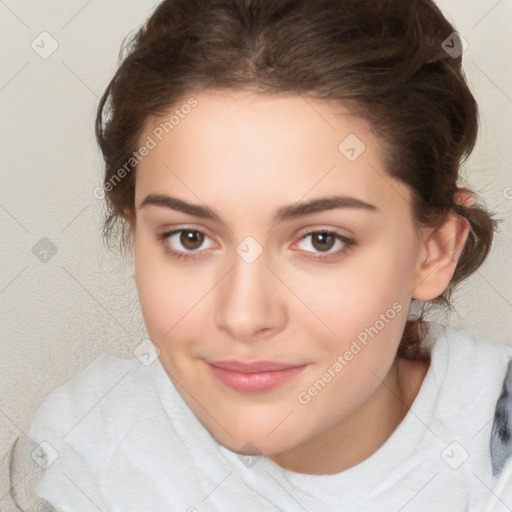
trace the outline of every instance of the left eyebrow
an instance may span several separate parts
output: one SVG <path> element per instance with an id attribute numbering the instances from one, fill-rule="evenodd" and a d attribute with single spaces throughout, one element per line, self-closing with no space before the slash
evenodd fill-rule
<path id="1" fill-rule="evenodd" d="M 297 203 L 277 209 L 273 219 L 274 224 L 329 210 L 341 208 L 356 209 L 373 212 L 377 212 L 380 210 L 376 206 L 368 203 L 356 198 L 348 196 L 331 196 L 311 200 L 307 202 Z"/>
<path id="2" fill-rule="evenodd" d="M 277 224 L 317 213 L 334 209 L 343 208 L 355 209 L 372 212 L 380 212 L 379 208 L 373 205 L 356 198 L 348 196 L 331 196 L 315 199 L 305 202 L 296 203 L 279 208 L 275 213 L 273 219 L 273 223 Z M 188 203 L 180 199 L 171 196 L 150 194 L 140 203 L 140 208 L 151 205 L 167 208 L 178 211 L 203 219 L 213 220 L 218 222 L 225 223 L 222 219 L 214 210 L 207 206 Z"/>

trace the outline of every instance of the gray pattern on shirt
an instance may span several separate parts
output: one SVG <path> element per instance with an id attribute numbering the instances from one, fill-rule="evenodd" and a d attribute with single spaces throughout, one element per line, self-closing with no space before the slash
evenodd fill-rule
<path id="1" fill-rule="evenodd" d="M 490 442 L 493 476 L 498 475 L 512 453 L 512 359 L 508 364 L 508 368 L 504 380 L 501 394 L 497 402 L 495 412 Z"/>

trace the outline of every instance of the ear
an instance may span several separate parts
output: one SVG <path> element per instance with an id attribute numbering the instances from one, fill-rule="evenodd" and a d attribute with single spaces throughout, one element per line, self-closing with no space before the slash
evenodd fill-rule
<path id="1" fill-rule="evenodd" d="M 442 225 L 436 228 L 431 228 L 427 231 L 422 249 L 419 254 L 418 266 L 414 283 L 411 293 L 413 299 L 424 301 L 431 300 L 443 294 L 449 284 L 469 233 L 470 227 L 469 221 L 453 210 Z M 468 204 L 468 199 L 459 202 L 459 204 Z"/>

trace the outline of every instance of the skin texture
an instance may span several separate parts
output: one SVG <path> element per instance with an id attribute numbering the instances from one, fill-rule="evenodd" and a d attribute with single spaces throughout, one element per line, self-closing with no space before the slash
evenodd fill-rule
<path id="1" fill-rule="evenodd" d="M 418 229 L 413 222 L 409 187 L 385 174 L 381 149 L 367 122 L 352 117 L 338 105 L 299 96 L 275 97 L 239 92 L 208 91 L 194 96 L 198 103 L 142 160 L 137 168 L 135 212 L 126 212 L 134 232 L 135 278 L 148 334 L 160 351 L 161 362 L 192 411 L 219 443 L 236 452 L 265 454 L 284 468 L 303 473 L 330 474 L 344 470 L 367 458 L 383 444 L 403 418 L 421 386 L 429 364 L 395 358 L 412 297 L 424 300 L 438 296 L 447 287 L 469 228 L 466 221 L 453 213 L 440 229 Z M 271 361 L 306 366 L 295 378 L 268 392 L 246 393 L 227 388 L 213 376 L 206 362 L 217 360 Z M 275 224 L 271 218 L 280 207 L 331 195 L 347 195 L 374 205 L 378 210 L 336 208 Z M 306 405 L 297 396 L 310 388 L 365 329 L 373 325 L 395 305 L 394 316 Z M 201 218 L 161 206 L 142 204 L 149 194 L 170 196 L 215 210 L 222 221 Z M 352 162 L 337 147 L 351 133 L 365 143 L 365 151 Z M 237 253 L 237 248 L 249 235 L 263 252 L 250 264 Z M 305 234 L 310 230 L 334 232 L 355 241 L 354 246 Z M 205 238 L 189 242 L 180 233 L 160 240 L 158 236 L 179 229 L 203 231 Z M 167 117 L 148 119 L 141 142 Z M 186 260 L 171 255 L 167 249 L 196 256 Z M 325 261 L 314 258 L 327 253 L 339 256 Z"/>

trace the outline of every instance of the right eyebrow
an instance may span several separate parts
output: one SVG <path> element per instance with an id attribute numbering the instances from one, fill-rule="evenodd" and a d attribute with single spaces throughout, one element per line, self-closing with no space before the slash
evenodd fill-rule
<path id="1" fill-rule="evenodd" d="M 219 222 L 223 222 L 219 215 L 210 208 L 205 206 L 192 204 L 170 196 L 150 194 L 142 202 L 139 208 L 151 205 L 170 209 L 203 219 L 214 220 Z"/>

